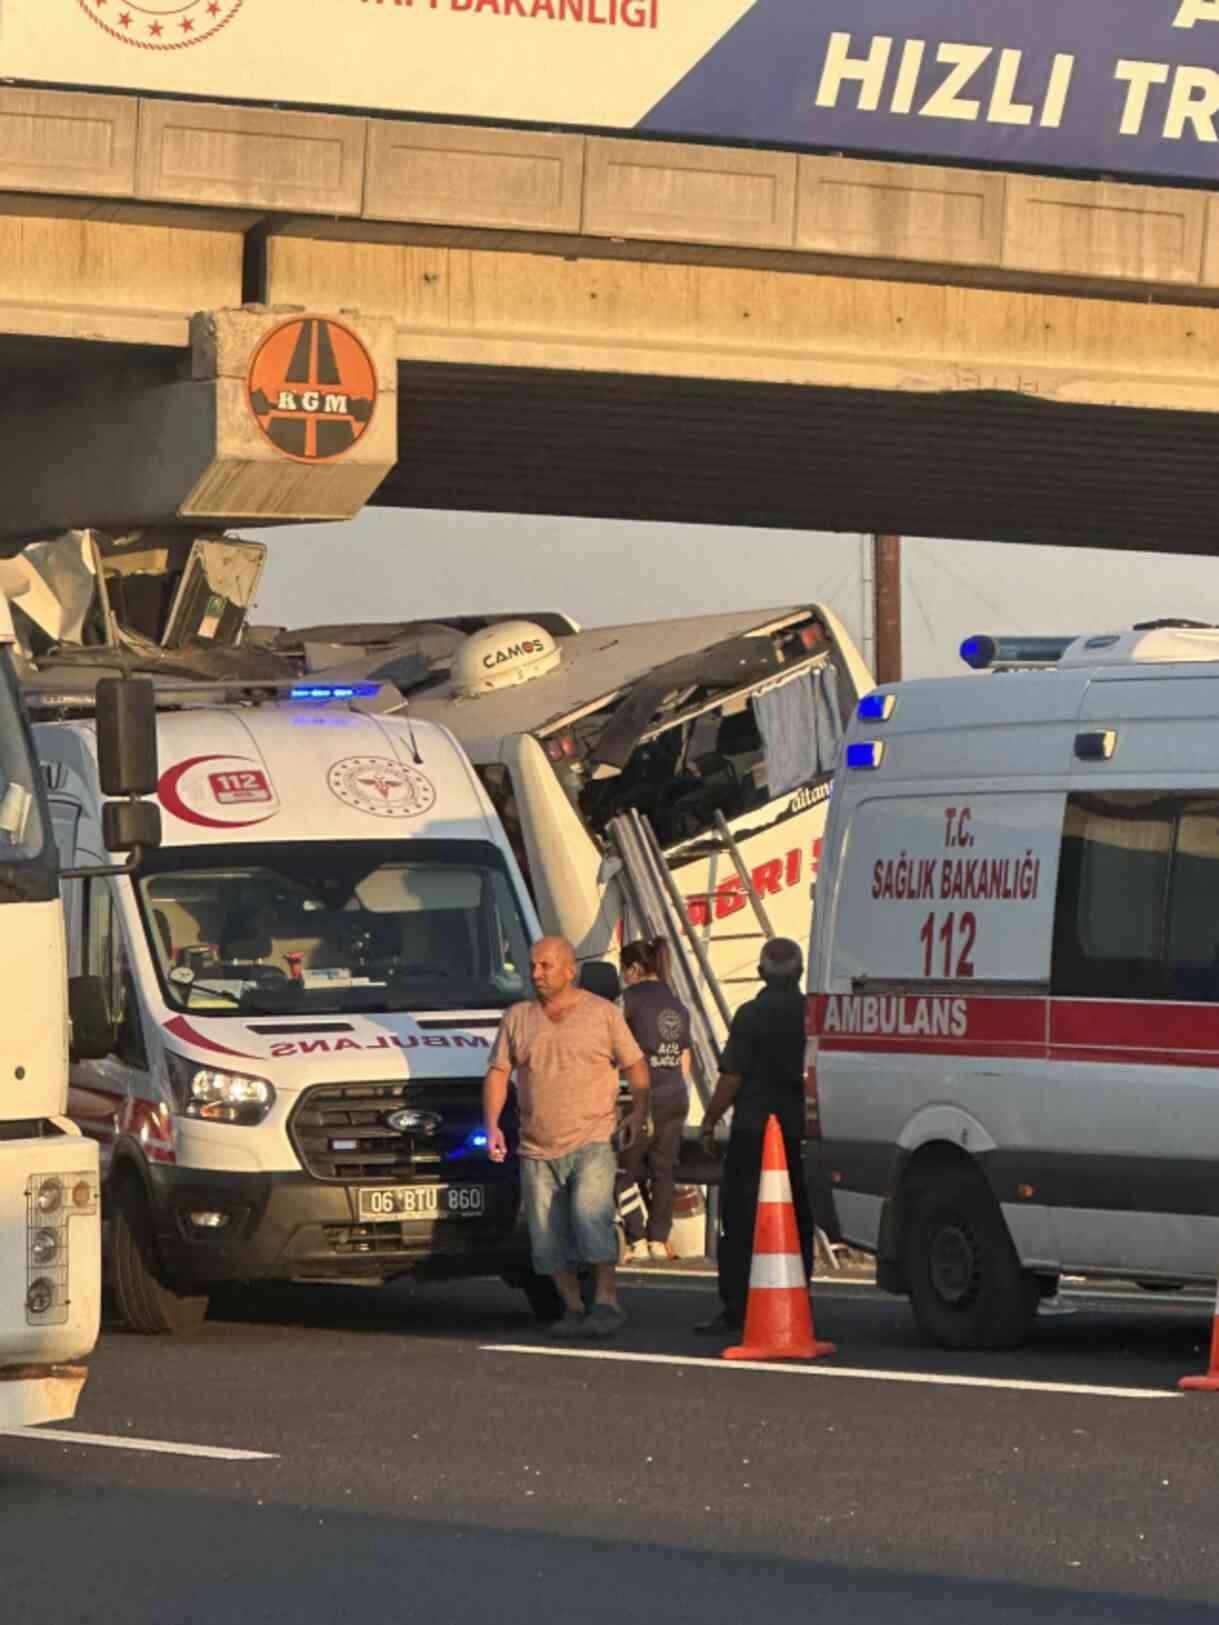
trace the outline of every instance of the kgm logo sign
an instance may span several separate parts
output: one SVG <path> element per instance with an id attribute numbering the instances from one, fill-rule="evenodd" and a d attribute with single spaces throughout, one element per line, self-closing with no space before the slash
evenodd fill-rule
<path id="1" fill-rule="evenodd" d="M 248 376 L 248 401 L 263 434 L 278 451 L 299 462 L 316 463 L 334 460 L 350 450 L 366 433 L 376 407 L 377 377 L 372 357 L 356 334 L 344 324 L 329 318 L 309 317 L 288 321 L 270 331 L 255 350 Z"/>
<path id="2" fill-rule="evenodd" d="M 231 21 L 241 9 L 245 0 L 78 0 L 79 6 L 107 35 L 143 49 L 164 50 L 180 49 L 209 40 Z"/>

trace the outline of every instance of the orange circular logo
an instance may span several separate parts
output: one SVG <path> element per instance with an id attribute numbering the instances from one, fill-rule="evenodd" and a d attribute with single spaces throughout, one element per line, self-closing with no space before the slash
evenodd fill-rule
<path id="1" fill-rule="evenodd" d="M 345 454 L 362 438 L 372 421 L 377 399 L 377 377 L 373 360 L 363 343 L 350 328 L 331 318 L 303 317 L 286 321 L 266 335 L 255 351 L 248 374 L 248 399 L 262 433 L 279 452 L 298 461 L 312 463 L 332 460 Z"/>

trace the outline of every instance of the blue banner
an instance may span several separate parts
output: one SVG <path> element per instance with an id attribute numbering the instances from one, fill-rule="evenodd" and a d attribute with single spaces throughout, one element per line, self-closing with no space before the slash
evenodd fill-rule
<path id="1" fill-rule="evenodd" d="M 1219 172 L 1219 0 L 799 0 L 759 0 L 647 114 L 639 127 L 658 134 L 974 164 L 1214 182 Z"/>

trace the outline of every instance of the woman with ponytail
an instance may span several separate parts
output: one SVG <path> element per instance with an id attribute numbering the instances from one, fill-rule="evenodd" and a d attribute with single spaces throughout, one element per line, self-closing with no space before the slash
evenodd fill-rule
<path id="1" fill-rule="evenodd" d="M 624 1172 L 646 1191 L 648 1214 L 645 1234 L 629 1237 L 628 1259 L 666 1260 L 670 1257 L 669 1238 L 672 1226 L 676 1168 L 680 1154 L 682 1130 L 689 1110 L 688 1076 L 691 1033 L 689 1014 L 668 985 L 670 954 L 665 938 L 636 940 L 624 946 L 621 956 L 625 1020 L 649 1063 L 651 1134 L 640 1138 L 623 1159 Z"/>

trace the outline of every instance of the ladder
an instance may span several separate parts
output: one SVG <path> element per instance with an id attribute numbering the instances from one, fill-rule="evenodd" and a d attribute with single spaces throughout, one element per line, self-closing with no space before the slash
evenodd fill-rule
<path id="1" fill-rule="evenodd" d="M 716 839 L 712 849 L 728 853 L 756 922 L 757 930 L 712 935 L 708 915 L 708 935 L 704 938 L 689 916 L 687 902 L 705 900 L 709 909 L 720 893 L 682 895 L 649 819 L 632 807 L 608 822 L 607 833 L 621 864 L 616 876 L 624 899 L 624 937 L 629 922 L 647 936 L 664 936 L 670 945 L 675 991 L 690 1011 L 695 1085 L 702 1106 L 707 1106 L 718 1078 L 720 1058 L 732 1015 L 723 987 L 734 984 L 759 984 L 760 976 L 717 977 L 707 951 L 710 941 L 773 941 L 776 932 L 722 811 L 715 812 Z M 817 1226 L 816 1239 L 835 1270 L 841 1268 L 829 1237 Z M 707 1252 L 710 1257 L 716 1234 L 715 1203 L 708 1202 Z"/>
<path id="2" fill-rule="evenodd" d="M 607 833 L 620 863 L 616 877 L 624 899 L 624 937 L 635 930 L 652 937 L 663 936 L 670 945 L 675 991 L 690 1012 L 694 1084 L 702 1106 L 708 1105 L 717 1080 L 722 1044 L 731 1021 L 731 1011 L 713 971 L 705 949 L 690 922 L 687 911 L 649 819 L 632 807 L 608 822 Z M 703 989 L 712 997 L 710 1007 Z"/>

